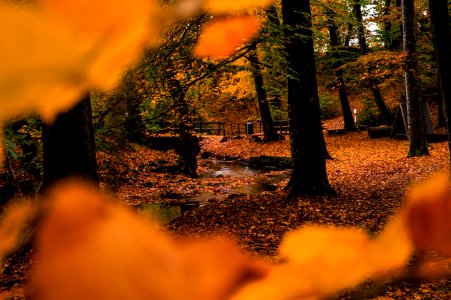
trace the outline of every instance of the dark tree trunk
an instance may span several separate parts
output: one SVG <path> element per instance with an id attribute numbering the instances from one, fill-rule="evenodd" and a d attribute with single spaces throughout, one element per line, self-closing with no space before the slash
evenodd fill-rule
<path id="1" fill-rule="evenodd" d="M 348 98 L 342 70 L 338 68 L 342 65 L 338 63 L 334 63 L 333 67 L 337 70 L 335 72 L 338 85 L 339 95 L 342 111 L 343 112 L 344 128 L 347 130 L 354 130 L 356 129 Z M 337 32 L 337 28 L 333 18 L 334 14 L 329 8 L 327 12 L 328 22 L 328 29 L 330 38 L 330 42 L 332 49 L 332 57 L 337 60 L 338 60 L 336 49 L 339 45 L 338 35 Z"/>
<path id="2" fill-rule="evenodd" d="M 347 93 L 345 83 L 343 78 L 343 74 L 342 70 L 336 70 L 336 73 L 338 82 L 339 96 L 343 114 L 344 124 L 344 129 L 349 130 L 356 130 L 356 128 L 354 120 L 347 95 Z"/>
<path id="3" fill-rule="evenodd" d="M 423 112 L 423 106 L 420 97 L 419 92 L 416 50 L 415 25 L 414 14 L 414 2 L 411 0 L 402 0 L 403 30 L 403 49 L 405 53 L 405 71 L 406 93 L 406 98 L 408 122 L 409 151 L 408 157 L 429 155 L 427 144 L 425 129 L 425 122 Z"/>
<path id="4" fill-rule="evenodd" d="M 391 112 L 387 106 L 378 87 L 372 87 L 371 89 L 376 105 L 387 125 L 393 125 L 393 116 Z"/>
<path id="5" fill-rule="evenodd" d="M 98 184 L 94 133 L 92 123 L 92 115 L 90 97 L 88 93 L 77 105 L 68 111 L 58 115 L 52 124 L 43 124 L 43 167 L 44 173 L 41 191 L 44 192 L 54 183 L 62 179 L 71 178 L 83 179 L 95 185 Z"/>
<path id="6" fill-rule="evenodd" d="M 362 54 L 366 54 L 368 50 L 367 46 L 366 41 L 363 23 L 363 19 L 362 15 L 361 8 L 360 0 L 353 0 L 353 12 L 355 17 L 357 21 L 357 27 L 358 25 L 357 31 L 359 44 Z"/>
<path id="7" fill-rule="evenodd" d="M 274 125 L 266 95 L 260 64 L 257 53 L 255 49 L 254 49 L 249 52 L 248 56 L 251 66 L 254 81 L 256 90 L 259 109 L 263 130 L 264 135 L 263 142 L 267 142 L 279 140 L 280 138 L 274 126 Z"/>
<path id="8" fill-rule="evenodd" d="M 197 157 L 200 152 L 200 147 L 198 138 L 194 133 L 192 121 L 190 116 L 188 104 L 185 99 L 185 93 L 181 87 L 180 83 L 176 80 L 170 80 L 170 87 L 171 96 L 177 100 L 176 106 L 177 110 L 178 125 L 179 133 L 179 142 L 175 150 L 179 156 L 178 163 L 183 173 L 191 177 L 196 178 L 198 177 L 197 170 Z"/>
<path id="9" fill-rule="evenodd" d="M 402 41 L 403 33 L 402 22 L 398 22 L 400 23 L 399 28 L 399 34 L 391 37 L 391 42 L 390 47 L 389 49 L 393 50 L 402 48 Z M 397 9 L 400 10 L 401 8 L 401 0 L 396 0 L 395 3 Z M 399 14 L 399 21 L 401 18 L 401 16 Z M 397 10 L 397 17 L 399 13 Z"/>
<path id="10" fill-rule="evenodd" d="M 433 34 L 434 45 L 436 56 L 438 70 L 440 90 L 441 92 L 441 100 L 445 105 L 447 125 L 448 141 L 450 152 L 450 165 L 451 163 L 451 119 L 450 121 L 451 113 L 451 44 L 450 17 L 448 11 L 448 0 L 429 0 L 429 6 L 431 17 L 431 22 Z"/>
<path id="11" fill-rule="evenodd" d="M 125 99 L 127 109 L 126 113 L 125 122 L 125 130 L 127 134 L 127 139 L 131 142 L 142 143 L 144 136 L 145 129 L 143 121 L 142 122 L 141 112 L 139 108 L 141 102 L 139 99 L 132 97 Z"/>
<path id="12" fill-rule="evenodd" d="M 392 32 L 391 34 L 392 24 L 390 20 L 389 21 L 390 12 L 391 0 L 385 0 L 384 5 L 383 12 L 384 22 L 384 26 L 383 31 L 384 29 L 383 36 L 384 46 L 386 49 L 390 49 L 392 42 Z"/>
<path id="13" fill-rule="evenodd" d="M 344 47 L 349 47 L 352 33 L 353 29 L 353 27 L 352 23 L 349 23 L 347 27 L 347 30 L 345 38 L 343 44 Z"/>
<path id="14" fill-rule="evenodd" d="M 294 169 L 287 187 L 290 191 L 290 196 L 307 195 L 321 195 L 333 192 L 327 177 L 324 152 L 324 139 L 321 125 L 319 103 L 317 91 L 317 81 L 313 47 L 310 1 L 282 0 L 283 24 L 295 29 L 290 31 L 285 43 L 288 65 L 297 74 L 295 79 L 292 75 L 288 80 L 288 103 L 290 123 L 290 142 Z"/>

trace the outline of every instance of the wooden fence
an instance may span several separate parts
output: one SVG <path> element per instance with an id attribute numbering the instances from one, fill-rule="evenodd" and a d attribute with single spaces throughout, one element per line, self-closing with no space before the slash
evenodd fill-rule
<path id="1" fill-rule="evenodd" d="M 236 123 L 214 122 L 205 122 L 194 122 L 195 126 L 194 130 L 199 133 L 213 134 L 220 135 L 236 135 L 259 134 L 263 134 L 263 130 L 261 121 L 249 122 Z M 274 121 L 274 125 L 277 132 L 282 135 L 289 134 L 289 122 L 286 120 L 278 120 Z"/>

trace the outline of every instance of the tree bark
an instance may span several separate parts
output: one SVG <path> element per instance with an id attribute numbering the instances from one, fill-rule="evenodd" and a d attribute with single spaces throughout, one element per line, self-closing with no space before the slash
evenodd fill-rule
<path id="1" fill-rule="evenodd" d="M 89 92 L 78 104 L 68 111 L 58 115 L 52 123 L 43 125 L 43 182 L 41 188 L 41 192 L 45 192 L 54 183 L 63 179 L 72 178 L 83 179 L 95 185 L 98 184 L 94 133 L 92 123 L 92 113 Z"/>
<path id="2" fill-rule="evenodd" d="M 282 0 L 282 11 L 284 25 L 293 28 L 285 40 L 288 66 L 295 72 L 295 76 L 290 76 L 288 80 L 288 105 L 290 124 L 290 143 L 294 169 L 287 187 L 290 191 L 289 195 L 293 197 L 301 195 L 323 195 L 333 192 L 327 177 L 324 152 L 324 139 L 321 125 L 315 63 L 314 59 L 310 1 Z"/>
<path id="3" fill-rule="evenodd" d="M 265 91 L 264 86 L 263 78 L 259 61 L 257 53 L 254 47 L 254 49 L 250 51 L 248 55 L 248 59 L 251 65 L 252 72 L 257 95 L 257 99 L 263 130 L 264 135 L 263 142 L 267 142 L 279 140 L 280 138 L 275 128 L 273 120 L 271 114 Z"/>
<path id="4" fill-rule="evenodd" d="M 176 110 L 178 121 L 179 137 L 179 141 L 175 151 L 179 156 L 178 163 L 182 172 L 187 175 L 194 178 L 198 178 L 197 169 L 197 157 L 200 152 L 200 147 L 198 138 L 194 133 L 192 121 L 190 116 L 188 104 L 185 99 L 185 91 L 182 89 L 179 81 L 175 79 L 169 79 L 169 84 L 170 92 L 173 99 L 177 99 Z"/>
<path id="5" fill-rule="evenodd" d="M 344 129 L 349 130 L 355 130 L 356 128 L 351 110 L 348 99 L 347 94 L 346 88 L 343 76 L 343 71 L 338 68 L 342 65 L 335 62 L 333 66 L 335 69 L 336 79 L 338 83 L 339 97 L 341 105 L 343 115 L 344 125 Z M 331 9 L 327 9 L 328 27 L 329 34 L 330 38 L 330 43 L 332 48 L 332 52 L 331 54 L 334 59 L 338 60 L 336 49 L 340 44 L 338 39 L 337 28 L 333 18 L 334 14 Z"/>
<path id="6" fill-rule="evenodd" d="M 414 2 L 411 0 L 402 0 L 403 30 L 403 49 L 405 53 L 405 66 L 406 100 L 407 107 L 408 125 L 409 148 L 408 157 L 429 155 L 427 144 L 425 129 L 425 122 L 423 112 L 423 107 L 419 93 L 418 77 L 416 51 L 415 25 L 414 18 Z"/>
<path id="7" fill-rule="evenodd" d="M 364 30 L 362 13 L 361 11 L 361 7 L 360 0 L 353 0 L 353 12 L 355 17 L 357 21 L 357 31 L 359 44 L 361 51 L 362 54 L 366 54 L 368 52 L 368 48 L 366 42 L 365 34 Z"/>
<path id="8" fill-rule="evenodd" d="M 387 125 L 393 125 L 393 116 L 386 104 L 378 87 L 372 87 L 371 89 L 376 105 L 378 108 L 381 114 Z"/>
<path id="9" fill-rule="evenodd" d="M 451 44 L 450 17 L 448 11 L 448 0 L 429 0 L 429 8 L 431 17 L 431 21 L 436 58 L 439 78 L 439 83 L 441 94 L 441 100 L 445 105 L 445 113 L 448 137 L 448 143 L 450 151 L 450 166 L 451 164 L 451 119 L 450 121 L 451 113 Z"/>
<path id="10" fill-rule="evenodd" d="M 392 24 L 390 20 L 389 19 L 391 8 L 390 9 L 391 4 L 391 0 L 385 0 L 384 4 L 383 13 L 384 21 L 383 25 L 384 25 L 383 31 L 384 29 L 383 35 L 384 47 L 387 49 L 391 49 L 392 43 L 392 31 L 391 33 L 392 28 Z"/>

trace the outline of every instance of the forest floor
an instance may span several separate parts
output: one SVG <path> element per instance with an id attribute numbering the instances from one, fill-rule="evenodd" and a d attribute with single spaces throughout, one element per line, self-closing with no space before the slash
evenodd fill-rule
<path id="1" fill-rule="evenodd" d="M 326 136 L 327 148 L 333 159 L 326 161 L 329 180 L 338 195 L 323 197 L 305 197 L 287 201 L 285 188 L 290 171 L 283 168 L 262 170 L 246 169 L 232 173 L 214 171 L 215 160 L 227 160 L 232 165 L 248 162 L 250 158 L 262 156 L 290 157 L 289 141 L 285 140 L 263 144 L 249 142 L 247 138 L 235 139 L 223 142 L 219 136 L 207 136 L 201 141 L 202 157 L 209 157 L 199 161 L 199 178 L 188 178 L 174 171 L 177 157 L 173 150 L 159 151 L 132 144 L 115 153 L 98 152 L 99 171 L 104 191 L 114 194 L 123 203 L 132 207 L 143 207 L 149 204 L 166 204 L 172 206 L 182 203 L 191 204 L 200 202 L 164 226 L 175 234 L 201 236 L 221 233 L 232 237 L 246 250 L 258 256 L 275 261 L 279 259 L 277 249 L 283 235 L 293 229 L 305 224 L 326 224 L 359 227 L 371 233 L 379 232 L 404 203 L 409 186 L 438 171 L 447 169 L 449 156 L 446 142 L 430 144 L 430 156 L 424 157 L 407 158 L 408 141 L 387 138 L 369 139 L 365 130 L 336 136 Z M 376 299 L 451 299 L 451 284 L 447 279 L 432 282 L 398 282 L 374 289 L 373 285 L 366 283 L 357 292 L 345 294 L 339 298 Z M 2 268 L 9 271 L 0 275 L 0 298 L 21 299 L 28 268 L 10 258 Z M 270 179 L 260 193 L 252 192 L 245 188 L 260 183 L 264 179 Z"/>

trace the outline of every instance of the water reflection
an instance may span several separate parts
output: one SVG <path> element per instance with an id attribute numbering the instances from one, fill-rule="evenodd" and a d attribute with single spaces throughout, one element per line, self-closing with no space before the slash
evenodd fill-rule
<path id="1" fill-rule="evenodd" d="M 190 202 L 188 203 L 150 203 L 135 205 L 133 207 L 136 212 L 141 216 L 147 219 L 157 220 L 160 224 L 164 225 L 179 217 L 184 213 L 197 207 L 201 204 L 197 203 Z"/>

